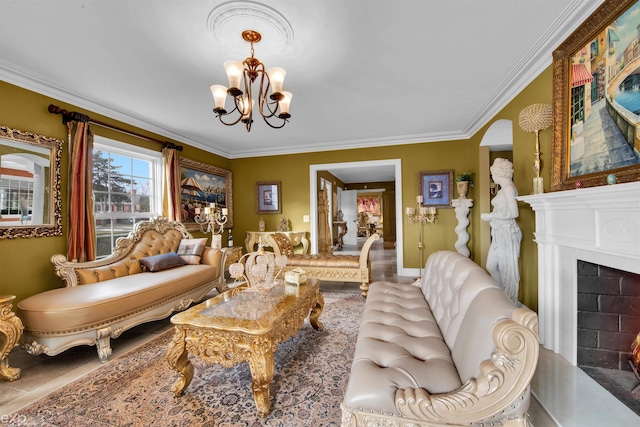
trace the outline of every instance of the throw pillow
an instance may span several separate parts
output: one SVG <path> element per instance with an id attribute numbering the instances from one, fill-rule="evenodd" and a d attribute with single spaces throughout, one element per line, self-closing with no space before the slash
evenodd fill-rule
<path id="1" fill-rule="evenodd" d="M 200 264 L 202 255 L 204 251 L 207 239 L 208 238 L 202 238 L 198 239 L 182 239 L 179 246 L 177 253 L 182 259 L 185 263 L 195 265 Z"/>
<path id="2" fill-rule="evenodd" d="M 174 252 L 168 252 L 168 253 L 151 256 L 140 259 L 140 263 L 147 268 L 150 272 L 156 272 L 175 267 L 184 265 L 185 263 L 181 257 Z"/>

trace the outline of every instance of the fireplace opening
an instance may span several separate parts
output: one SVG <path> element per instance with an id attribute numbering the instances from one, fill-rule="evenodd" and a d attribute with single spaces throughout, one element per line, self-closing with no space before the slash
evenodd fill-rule
<path id="1" fill-rule="evenodd" d="M 640 275 L 578 260 L 577 269 L 578 284 L 577 345 L 577 363 L 580 368 L 607 390 L 637 414 L 640 415 L 640 391 L 639 352 L 638 343 L 640 339 Z"/>

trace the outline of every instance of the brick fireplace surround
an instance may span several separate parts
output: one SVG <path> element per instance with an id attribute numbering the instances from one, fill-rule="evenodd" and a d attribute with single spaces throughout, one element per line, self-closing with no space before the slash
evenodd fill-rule
<path id="1" fill-rule="evenodd" d="M 582 261 L 640 275 L 640 182 L 627 183 L 518 197 L 535 211 L 536 219 L 535 238 L 538 248 L 538 299 L 539 333 L 542 346 L 537 376 L 532 383 L 532 390 L 542 405 L 560 426 L 619 425 L 640 425 L 640 418 L 600 386 L 577 367 L 578 329 L 578 262 Z M 605 414 L 610 424 L 593 424 L 594 419 L 601 418 Z M 521 203 L 520 209 L 529 208 Z"/>

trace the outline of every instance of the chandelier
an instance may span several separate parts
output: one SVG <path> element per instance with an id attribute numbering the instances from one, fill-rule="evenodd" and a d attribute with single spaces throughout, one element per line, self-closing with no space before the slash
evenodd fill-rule
<path id="1" fill-rule="evenodd" d="M 250 131 L 256 104 L 253 95 L 253 84 L 259 79 L 259 88 L 257 100 L 257 110 L 267 124 L 273 128 L 282 128 L 291 116 L 289 110 L 292 94 L 283 90 L 283 83 L 286 72 L 283 68 L 273 67 L 265 71 L 265 66 L 261 61 L 254 57 L 254 43 L 258 43 L 261 39 L 261 34 L 254 30 L 244 30 L 241 37 L 251 45 L 251 57 L 247 58 L 242 62 L 230 60 L 224 63 L 230 88 L 220 85 L 212 85 L 211 90 L 215 105 L 213 111 L 222 123 L 228 126 L 234 125 L 240 122 L 244 123 L 248 132 Z M 227 95 L 231 96 L 233 100 L 233 109 L 229 112 L 224 108 Z M 277 119 L 282 121 L 275 124 L 270 122 Z M 230 116 L 230 121 L 223 120 L 225 116 Z M 270 88 L 272 94 L 268 94 Z M 236 112 L 236 118 L 232 116 Z"/>

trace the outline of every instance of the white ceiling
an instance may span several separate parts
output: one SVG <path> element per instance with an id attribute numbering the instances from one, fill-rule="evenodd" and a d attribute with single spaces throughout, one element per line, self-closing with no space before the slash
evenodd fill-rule
<path id="1" fill-rule="evenodd" d="M 255 55 L 268 67 L 281 66 L 287 70 L 285 89 L 293 92 L 290 123 L 276 131 L 257 118 L 249 134 L 242 126 L 225 127 L 215 119 L 209 85 L 227 83 L 222 63 L 228 59 L 243 59 L 249 55 L 249 46 L 240 41 L 240 54 L 215 38 L 208 27 L 208 16 L 222 1 L 190 0 L 109 1 L 105 0 L 0 0 L 0 79 L 205 150 L 231 158 L 448 140 L 469 138 L 552 62 L 552 52 L 603 0 L 299 0 L 263 2 L 287 20 L 294 36 L 283 52 L 274 52 L 271 41 L 266 39 L 255 47 Z M 232 40 L 241 34 L 230 34 Z"/>

